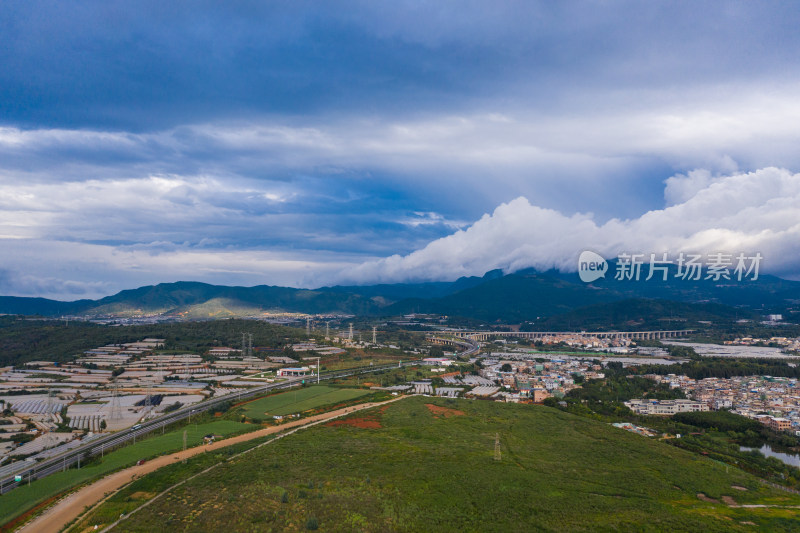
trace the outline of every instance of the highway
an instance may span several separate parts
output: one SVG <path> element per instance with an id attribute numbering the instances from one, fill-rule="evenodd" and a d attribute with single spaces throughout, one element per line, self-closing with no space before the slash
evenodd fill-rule
<path id="1" fill-rule="evenodd" d="M 272 391 L 298 386 L 303 380 L 316 381 L 317 375 L 294 378 L 212 398 L 197 404 L 190 405 L 153 419 L 141 423 L 129 428 L 93 440 L 55 457 L 36 463 L 20 463 L 20 469 L 13 474 L 0 479 L 0 496 L 19 486 L 77 465 L 87 457 L 102 455 L 106 452 L 162 428 L 170 424 L 189 418 L 195 413 L 209 410 L 224 402 L 238 401 L 260 396 Z M 393 364 L 369 366 L 321 373 L 319 380 L 334 379 L 354 375 L 381 371 L 404 366 L 419 364 L 418 360 Z M 22 477 L 21 481 L 14 480 L 17 475 Z"/>
<path id="2" fill-rule="evenodd" d="M 429 335 L 425 339 L 436 344 L 442 344 L 463 349 L 464 351 L 458 354 L 459 357 L 468 356 L 472 356 L 480 350 L 480 345 L 477 340 L 467 337 L 457 339 L 444 337 L 440 337 L 435 335 Z"/>

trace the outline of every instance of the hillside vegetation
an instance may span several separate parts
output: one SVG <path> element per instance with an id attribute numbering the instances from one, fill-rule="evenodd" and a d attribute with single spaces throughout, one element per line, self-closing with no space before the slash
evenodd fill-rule
<path id="1" fill-rule="evenodd" d="M 750 531 L 754 524 L 773 531 L 791 531 L 800 527 L 798 511 L 783 506 L 800 505 L 800 497 L 769 488 L 750 475 L 695 454 L 591 420 L 546 407 L 412 397 L 381 408 L 296 433 L 191 480 L 121 522 L 115 531 L 151 531 L 164 528 L 186 531 L 299 531 L 318 528 L 324 531 L 600 531 L 617 530 L 672 531 Z M 733 504 L 764 504 L 763 508 L 741 508 Z M 501 457 L 495 457 L 495 436 L 499 437 Z M 119 511 L 106 513 L 109 520 L 119 516 Z"/>
<path id="2" fill-rule="evenodd" d="M 242 332 L 253 333 L 253 345 L 279 348 L 307 337 L 303 330 L 268 324 L 264 322 L 248 320 L 224 320 L 197 322 L 178 322 L 136 326 L 112 327 L 85 322 L 73 321 L 68 323 L 52 320 L 27 320 L 12 316 L 0 317 L 0 365 L 12 365 L 34 360 L 69 361 L 86 350 L 107 344 L 133 342 L 148 337 L 165 339 L 164 349 L 200 353 L 213 346 L 241 346 Z"/>
<path id="3" fill-rule="evenodd" d="M 731 281 L 659 279 L 620 282 L 612 275 L 589 284 L 581 282 L 575 273 L 543 272 L 526 269 L 508 275 L 496 270 L 488 272 L 482 277 L 465 277 L 452 282 L 404 283 L 357 286 L 324 287 L 313 290 L 263 285 L 251 287 L 229 287 L 196 282 L 165 283 L 128 290 L 101 299 L 63 302 L 38 298 L 0 297 L 0 313 L 52 316 L 68 314 L 128 316 L 155 313 L 195 319 L 206 319 L 256 315 L 264 312 L 279 311 L 319 314 L 332 313 L 365 316 L 386 316 L 413 313 L 429 313 L 482 321 L 508 323 L 536 322 L 549 317 L 558 321 L 602 327 L 642 326 L 642 322 L 652 322 L 648 326 L 663 324 L 660 320 L 685 321 L 709 320 L 714 321 L 757 317 L 754 311 L 784 313 L 789 320 L 795 315 L 796 300 L 800 300 L 800 283 L 762 274 L 758 280 Z M 590 307 L 630 299 L 624 307 L 634 306 L 630 313 L 619 307 Z M 658 305 L 646 302 L 663 301 Z M 563 315 L 572 312 L 578 315 Z"/>

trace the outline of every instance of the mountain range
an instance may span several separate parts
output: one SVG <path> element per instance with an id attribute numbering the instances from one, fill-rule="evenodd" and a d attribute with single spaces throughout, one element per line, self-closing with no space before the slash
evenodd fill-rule
<path id="1" fill-rule="evenodd" d="M 220 286 L 197 282 L 165 283 L 128 290 L 101 299 L 66 302 L 37 298 L 0 296 L 0 313 L 49 316 L 74 315 L 108 315 L 121 317 L 146 314 L 171 315 L 188 319 L 203 319 L 257 315 L 265 312 L 332 313 L 365 316 L 387 316 L 414 313 L 427 313 L 463 317 L 482 321 L 511 323 L 534 322 L 561 324 L 563 318 L 593 317 L 601 322 L 603 316 L 636 321 L 636 317 L 621 313 L 622 309 L 635 310 L 641 320 L 652 320 L 659 315 L 716 319 L 752 318 L 768 312 L 790 314 L 800 303 L 800 283 L 762 274 L 757 280 L 732 281 L 726 280 L 682 280 L 670 275 L 666 281 L 657 278 L 647 281 L 620 281 L 609 276 L 588 284 L 580 281 L 577 274 L 526 269 L 508 274 L 495 269 L 480 277 L 464 277 L 452 282 L 437 282 L 323 287 L 313 290 L 263 285 L 252 287 Z"/>

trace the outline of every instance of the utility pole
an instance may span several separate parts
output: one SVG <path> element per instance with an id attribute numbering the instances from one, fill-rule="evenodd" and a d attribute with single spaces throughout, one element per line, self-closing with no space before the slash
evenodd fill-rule
<path id="1" fill-rule="evenodd" d="M 317 384 L 321 383 L 320 382 L 320 374 L 321 370 L 320 361 L 320 357 L 317 357 Z"/>

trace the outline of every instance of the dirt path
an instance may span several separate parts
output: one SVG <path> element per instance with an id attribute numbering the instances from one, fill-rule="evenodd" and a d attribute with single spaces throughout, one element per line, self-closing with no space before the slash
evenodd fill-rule
<path id="1" fill-rule="evenodd" d="M 57 533 L 86 510 L 102 501 L 135 479 L 175 462 L 203 453 L 291 429 L 342 416 L 357 411 L 396 401 L 406 397 L 401 396 L 385 402 L 376 402 L 357 405 L 290 422 L 222 440 L 203 446 L 193 448 L 152 459 L 141 465 L 133 466 L 111 474 L 74 492 L 61 500 L 18 530 L 19 532 L 44 533 Z"/>

